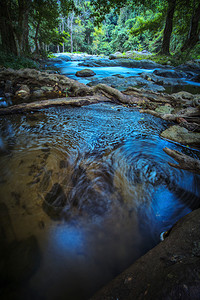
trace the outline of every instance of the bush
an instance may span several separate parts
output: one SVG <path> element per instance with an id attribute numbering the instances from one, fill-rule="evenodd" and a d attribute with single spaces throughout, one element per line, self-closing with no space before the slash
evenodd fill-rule
<path id="1" fill-rule="evenodd" d="M 10 54 L 8 54 L 2 51 L 0 51 L 0 67 L 2 67 L 16 69 L 26 68 L 39 69 L 39 64 L 35 62 L 35 61 L 30 58 L 24 57 L 20 57 Z"/>

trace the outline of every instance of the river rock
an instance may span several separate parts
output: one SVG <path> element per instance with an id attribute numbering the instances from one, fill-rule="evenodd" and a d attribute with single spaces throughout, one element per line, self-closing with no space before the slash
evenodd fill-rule
<path id="1" fill-rule="evenodd" d="M 197 209 L 188 214 L 176 223 L 166 234 L 166 238 L 155 247 L 139 259 L 132 265 L 104 287 L 92 297 L 89 299 L 92 300 L 113 299 L 128 300 L 132 299 L 145 300 L 167 300 L 171 299 L 192 300 L 199 300 L 200 282 L 200 233 L 199 229 L 200 225 L 200 209 Z"/>
<path id="2" fill-rule="evenodd" d="M 24 85 L 20 86 L 20 88 L 16 91 L 15 96 L 17 96 L 19 98 L 23 98 L 25 100 L 29 98 L 30 94 L 30 89 L 27 85 Z"/>
<path id="3" fill-rule="evenodd" d="M 183 78 L 188 76 L 184 73 L 185 72 L 179 71 L 179 72 L 174 70 L 173 70 L 160 69 L 156 70 L 152 73 L 158 76 L 169 78 Z"/>
<path id="4" fill-rule="evenodd" d="M 32 93 L 33 97 L 40 98 L 44 96 L 44 91 L 41 89 L 40 89 L 33 91 L 33 95 Z"/>
<path id="5" fill-rule="evenodd" d="M 148 83 L 144 85 L 141 89 L 143 91 L 147 91 L 156 93 L 154 92 L 160 92 L 165 91 L 165 88 L 163 86 L 152 83 L 153 82 L 148 82 Z"/>
<path id="6" fill-rule="evenodd" d="M 161 133 L 161 137 L 183 144 L 188 145 L 194 144 L 196 145 L 200 144 L 200 133 L 195 132 L 191 132 L 186 129 L 186 128 L 176 125 L 170 127 Z"/>
<path id="7" fill-rule="evenodd" d="M 192 100 L 194 97 L 194 95 L 190 93 L 183 91 L 180 92 L 171 94 L 172 97 L 176 100 L 184 100 L 182 99 Z"/>
<path id="8" fill-rule="evenodd" d="M 160 76 L 158 76 L 152 73 L 148 73 L 144 72 L 140 74 L 141 77 L 149 81 L 151 81 L 157 84 L 162 85 L 167 85 L 171 86 L 182 85 L 183 83 L 181 79 L 179 78 L 167 78 Z"/>
<path id="9" fill-rule="evenodd" d="M 199 74 L 195 76 L 191 79 L 192 81 L 200 83 L 200 74 Z"/>
<path id="10" fill-rule="evenodd" d="M 95 75 L 97 74 L 93 71 L 89 69 L 82 69 L 84 70 L 77 71 L 75 75 L 78 77 L 90 77 Z"/>
<path id="11" fill-rule="evenodd" d="M 174 110 L 168 103 L 167 105 L 163 105 L 156 108 L 155 111 L 161 114 L 171 114 Z"/>
<path id="12" fill-rule="evenodd" d="M 121 58 L 112 60 L 105 58 L 101 59 L 93 59 L 86 60 L 86 61 L 79 64 L 79 66 L 95 67 L 106 66 L 111 66 L 109 67 L 116 66 L 121 66 L 129 68 L 133 68 L 150 69 L 163 68 L 163 66 L 152 61 L 147 59 L 141 60 L 136 60 L 125 58 Z"/>

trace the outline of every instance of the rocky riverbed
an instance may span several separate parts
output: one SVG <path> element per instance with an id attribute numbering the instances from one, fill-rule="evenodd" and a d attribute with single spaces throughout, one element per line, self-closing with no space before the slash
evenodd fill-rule
<path id="1" fill-rule="evenodd" d="M 13 176 L 12 183 L 15 188 L 11 195 L 11 200 L 1 204 L 1 227 L 8 230 L 0 236 L 5 246 L 1 253 L 1 259 L 4 263 L 2 269 L 4 274 L 2 279 L 6 287 L 3 291 L 4 298 L 13 294 L 6 290 L 10 285 L 14 291 L 17 284 L 17 293 L 22 292 L 24 298 L 32 290 L 19 287 L 27 280 L 34 278 L 32 284 L 37 286 L 38 278 L 34 276 L 41 261 L 40 248 L 35 237 L 29 237 L 29 227 L 22 230 L 22 239 L 18 240 L 13 233 L 16 229 L 20 232 L 23 217 L 27 223 L 29 219 L 39 224 L 34 225 L 41 236 L 41 232 L 50 228 L 48 217 L 56 219 L 68 201 L 66 195 L 70 192 L 72 211 L 87 215 L 87 202 L 78 203 L 88 188 L 82 192 L 78 178 L 82 178 L 86 184 L 92 182 L 92 189 L 88 192 L 100 195 L 100 200 L 95 207 L 88 205 L 92 215 L 96 210 L 100 216 L 102 212 L 101 205 L 108 205 L 102 192 L 102 182 L 95 179 L 97 174 L 100 179 L 105 178 L 107 187 L 109 177 L 101 157 L 105 157 L 105 163 L 112 154 L 106 144 L 102 155 L 98 156 L 98 144 L 105 140 L 104 136 L 100 135 L 98 140 L 92 139 L 87 129 L 80 141 L 84 140 L 85 133 L 93 150 L 86 153 L 82 158 L 78 155 L 72 168 L 70 157 L 64 155 L 66 145 L 73 148 L 72 141 L 80 136 L 79 130 L 73 136 L 74 129 L 72 125 L 69 134 L 66 130 L 70 124 L 70 113 L 63 114 L 62 107 L 82 107 L 94 103 L 109 103 L 110 122 L 106 123 L 107 131 L 114 130 L 116 149 L 118 144 L 124 149 L 123 141 L 124 137 L 119 135 L 116 125 L 111 122 L 114 113 L 115 122 L 125 122 L 120 118 L 122 107 L 125 115 L 126 110 L 137 111 L 141 112 L 141 117 L 137 122 L 143 131 L 146 127 L 145 115 L 150 119 L 151 115 L 161 119 L 165 124 L 160 133 L 161 141 L 183 144 L 187 155 L 183 155 L 180 151 L 166 152 L 178 161 L 177 166 L 169 156 L 170 166 L 166 167 L 166 161 L 152 163 L 152 153 L 150 153 L 150 166 L 147 170 L 148 161 L 143 152 L 138 157 L 140 161 L 119 165 L 118 155 L 122 153 L 116 150 L 115 156 L 109 158 L 110 162 L 117 161 L 113 168 L 115 175 L 111 181 L 117 189 L 110 189 L 106 191 L 113 195 L 110 199 L 126 199 L 122 207 L 129 207 L 129 217 L 136 214 L 136 210 L 130 206 L 131 201 L 129 180 L 133 180 L 137 188 L 133 190 L 143 196 L 143 183 L 149 182 L 149 186 L 154 190 L 156 184 L 164 183 L 168 191 L 166 200 L 170 201 L 172 192 L 193 209 L 198 208 L 200 195 L 197 174 L 193 181 L 196 190 L 191 191 L 175 184 L 173 180 L 170 182 L 162 166 L 169 172 L 175 172 L 175 167 L 186 169 L 190 178 L 191 171 L 199 174 L 200 116 L 200 95 L 189 93 L 185 91 L 169 94 L 154 89 L 156 85 L 160 88 L 165 84 L 170 86 L 172 82 L 183 82 L 183 78 L 192 80 L 198 76 L 198 61 L 176 69 L 157 66 L 155 71 L 148 73 L 143 72 L 137 77 L 127 79 L 132 81 L 133 85 L 138 84 L 137 80 L 143 80 L 143 88 L 132 87 L 119 73 L 95 82 L 95 78 L 89 86 L 67 77 L 51 71 L 40 71 L 28 69 L 20 70 L 4 69 L 0 71 L 1 104 L 0 115 L 11 117 L 8 122 L 8 126 L 4 123 L 3 130 L 11 125 L 13 115 L 24 115 L 25 121 L 19 119 L 15 126 L 27 134 L 27 138 L 33 136 L 36 140 L 33 149 L 31 139 L 28 144 L 28 148 L 37 154 L 35 162 L 30 166 L 29 152 L 25 153 L 23 158 L 12 150 L 13 141 L 7 143 L 11 145 L 9 151 L 0 143 L 1 155 L 5 155 L 9 163 L 13 162 L 16 170 L 22 170 L 26 164 L 28 172 L 26 190 L 28 197 L 24 195 L 23 185 L 16 185 Z M 178 222 L 170 231 L 164 234 L 166 239 L 140 259 L 92 299 L 162 299 L 182 297 L 181 299 L 198 299 L 200 287 L 199 272 L 199 210 L 197 209 Z M 127 158 L 132 156 L 136 159 L 134 152 L 140 136 L 146 136 L 145 130 L 142 135 L 140 131 L 134 143 L 127 141 Z M 16 218 L 9 214 L 8 209 L 12 211 L 13 207 L 23 215 L 14 231 L 10 218 Z M 79 189 L 66 190 L 66 176 L 61 180 L 66 169 L 72 172 L 69 189 L 73 186 Z M 52 151 L 44 141 L 44 137 L 51 139 L 52 133 L 56 136 L 56 149 L 52 147 Z M 43 107 L 61 107 L 47 118 L 44 114 Z M 33 207 L 37 215 L 36 220 L 30 206 L 32 202 L 28 191 L 32 191 L 35 201 Z M 45 197 L 38 198 L 36 186 L 40 190 L 41 186 L 45 188 Z M 142 170 L 136 170 L 130 166 L 144 162 Z M 128 127 L 128 118 L 121 128 L 128 128 L 128 136 L 132 133 L 132 128 Z M 66 141 L 63 149 L 60 154 L 57 148 L 61 143 L 60 139 Z M 80 114 L 76 112 L 74 120 L 76 125 L 80 124 Z M 154 120 L 148 131 L 154 133 L 156 124 Z M 143 139 L 139 149 L 146 149 Z M 195 148 L 197 149 L 195 158 L 190 157 Z M 63 127 L 55 121 L 60 118 L 63 123 Z M 152 89 L 144 88 L 145 84 L 152 85 Z M 42 151 L 38 148 L 37 139 L 41 143 Z M 142 183 L 138 181 L 141 176 L 146 176 Z M 101 59 L 91 58 L 92 64 Z M 5 171 L 3 176 L 8 178 L 10 173 Z M 162 192 L 158 188 L 157 195 L 162 197 Z M 120 191 L 120 198 L 116 195 L 115 190 Z M 79 254 L 80 263 L 83 263 L 83 257 Z M 41 166 L 37 167 L 37 160 L 41 162 Z M 146 61 L 139 65 L 143 67 L 145 63 L 151 64 Z M 94 117 L 89 114 L 87 121 Z M 14 139 L 13 133 L 7 138 Z M 37 124 L 37 114 L 39 110 L 39 120 Z M 182 198 L 182 194 L 186 195 L 186 200 Z M 15 273 L 11 276 L 14 265 Z M 97 125 L 102 126 L 101 119 Z M 143 208 L 148 211 L 148 205 Z M 135 178 L 131 175 L 134 170 Z M 43 207 L 43 214 L 39 213 Z M 40 287 L 45 295 L 44 288 Z M 157 153 L 155 146 L 153 152 Z M 71 229 L 67 228 L 69 235 Z M 124 86 L 123 91 L 119 86 Z M 103 109 L 100 105 L 99 112 Z M 124 174 L 128 179 L 123 179 Z M 67 215 L 64 220 L 69 220 Z M 54 139 L 49 143 L 55 143 Z M 46 163 L 48 159 L 49 169 Z M 3 168 L 7 168 L 3 162 Z M 100 231 L 99 235 L 105 234 Z M 62 132 L 66 133 L 60 137 Z M 30 180 L 31 175 L 35 176 Z"/>

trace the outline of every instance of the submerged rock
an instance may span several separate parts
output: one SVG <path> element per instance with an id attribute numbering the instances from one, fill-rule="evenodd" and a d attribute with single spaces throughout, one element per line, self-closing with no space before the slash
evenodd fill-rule
<path id="1" fill-rule="evenodd" d="M 53 219 L 58 219 L 61 215 L 61 213 L 63 209 L 67 202 L 67 197 L 64 192 L 63 189 L 59 183 L 55 183 L 49 193 L 46 194 L 45 199 L 43 203 L 43 208 L 46 213 Z"/>

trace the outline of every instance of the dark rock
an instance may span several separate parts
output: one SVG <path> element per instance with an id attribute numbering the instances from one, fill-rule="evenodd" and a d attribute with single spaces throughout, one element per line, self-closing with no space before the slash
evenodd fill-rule
<path id="1" fill-rule="evenodd" d="M 75 75 L 78 77 L 90 77 L 95 75 L 97 74 L 93 71 L 89 69 L 82 69 L 84 70 L 77 71 Z"/>
<path id="2" fill-rule="evenodd" d="M 200 233 L 199 229 L 200 223 L 200 209 L 197 209 L 184 217 L 173 226 L 167 238 L 139 259 L 131 266 L 109 283 L 93 296 L 89 300 L 114 299 L 128 300 L 133 299 L 163 300 L 176 299 L 199 300 L 200 282 Z"/>
<path id="3" fill-rule="evenodd" d="M 200 74 L 199 74 L 195 76 L 191 79 L 192 81 L 200 83 Z"/>
<path id="4" fill-rule="evenodd" d="M 25 100 L 29 98 L 30 94 L 30 90 L 28 86 L 26 85 L 21 85 L 19 89 L 16 91 L 15 96 L 17 96 L 17 97 L 25 99 Z"/>
<path id="5" fill-rule="evenodd" d="M 156 70 L 152 73 L 158 76 L 170 78 L 184 78 L 188 76 L 183 72 L 180 71 L 180 72 L 174 70 L 158 69 L 160 70 Z"/>
<path id="6" fill-rule="evenodd" d="M 143 60 L 135 60 L 131 59 L 123 58 L 112 60 L 111 60 L 104 58 L 105 59 L 100 59 L 94 60 L 90 59 L 85 61 L 85 62 L 80 63 L 79 66 L 95 67 L 102 66 L 121 66 L 129 68 L 154 69 L 158 68 L 162 68 L 163 66 L 156 63 L 150 60 L 145 59 Z"/>
<path id="7" fill-rule="evenodd" d="M 13 84 L 11 80 L 6 80 L 5 87 L 5 91 L 4 89 L 5 93 L 13 93 Z"/>
<path id="8" fill-rule="evenodd" d="M 151 81 L 157 84 L 162 85 L 171 85 L 169 86 L 181 85 L 183 83 L 181 79 L 179 78 L 167 78 L 160 76 L 158 76 L 152 73 L 148 73 L 142 72 L 140 76 L 145 79 L 149 81 Z"/>

